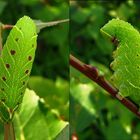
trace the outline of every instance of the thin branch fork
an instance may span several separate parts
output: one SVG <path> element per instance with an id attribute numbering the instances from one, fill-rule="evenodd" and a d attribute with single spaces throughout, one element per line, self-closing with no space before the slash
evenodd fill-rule
<path id="1" fill-rule="evenodd" d="M 70 65 L 85 75 L 93 81 L 95 82 L 110 94 L 115 98 L 121 102 L 121 103 L 138 117 L 140 118 L 140 114 L 139 109 L 135 104 L 126 98 L 122 98 L 118 93 L 118 90 L 111 85 L 103 76 L 99 75 L 98 70 L 97 68 L 90 65 L 88 65 L 82 62 L 72 55 L 70 55 Z"/>

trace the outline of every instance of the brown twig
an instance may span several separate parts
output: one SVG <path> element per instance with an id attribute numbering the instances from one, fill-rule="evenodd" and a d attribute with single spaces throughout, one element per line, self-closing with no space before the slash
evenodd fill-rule
<path id="1" fill-rule="evenodd" d="M 15 136 L 14 127 L 12 122 L 8 123 L 5 123 L 4 126 L 4 140 L 16 140 Z"/>
<path id="2" fill-rule="evenodd" d="M 90 66 L 92 65 L 88 65 L 82 62 L 76 58 L 72 55 L 70 55 L 70 65 L 73 66 L 73 67 L 81 72 L 89 78 L 95 82 L 99 85 L 115 98 L 118 100 L 127 108 L 132 112 L 138 116 L 140 119 L 140 113 L 138 107 L 132 102 L 126 98 L 122 98 L 118 93 L 118 90 L 111 85 L 104 77 L 99 75 L 98 72 L 97 68 L 95 67 Z"/>
<path id="3" fill-rule="evenodd" d="M 13 25 L 10 25 L 6 24 L 2 26 L 2 28 L 3 30 L 8 29 L 14 28 L 13 27 Z"/>
<path id="4" fill-rule="evenodd" d="M 5 123 L 4 126 L 4 140 L 9 140 L 10 127 L 10 124 L 9 123 Z"/>

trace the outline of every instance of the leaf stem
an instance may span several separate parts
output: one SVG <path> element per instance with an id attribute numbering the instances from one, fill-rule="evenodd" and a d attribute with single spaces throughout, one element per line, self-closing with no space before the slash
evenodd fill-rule
<path id="1" fill-rule="evenodd" d="M 9 140 L 9 135 L 10 125 L 7 123 L 5 123 L 4 126 L 4 140 Z"/>
<path id="2" fill-rule="evenodd" d="M 4 126 L 4 140 L 17 140 L 15 138 L 15 134 L 14 127 L 12 122 L 8 123 L 5 123 Z"/>
<path id="3" fill-rule="evenodd" d="M 46 22 L 36 23 L 36 26 L 41 26 L 47 27 L 54 26 L 61 23 L 69 22 L 69 19 L 65 19 L 56 21 Z M 3 30 L 8 29 L 12 29 L 13 27 L 14 26 L 9 24 L 5 24 L 1 26 L 3 27 L 2 28 Z M 40 25 L 38 25 L 38 24 L 39 24 Z"/>
<path id="4" fill-rule="evenodd" d="M 99 75 L 98 70 L 97 68 L 90 65 L 88 65 L 82 62 L 72 55 L 70 55 L 70 65 L 74 67 L 74 68 L 78 70 L 89 78 L 93 81 L 95 82 L 110 94 L 115 98 L 121 102 L 121 103 L 138 117 L 140 118 L 140 112 L 138 107 L 131 101 L 126 98 L 122 98 L 120 95 L 119 97 L 118 90 L 111 85 L 103 76 Z"/>
<path id="5" fill-rule="evenodd" d="M 10 25 L 6 24 L 2 26 L 3 31 L 5 29 L 9 29 L 13 28 L 13 25 Z"/>

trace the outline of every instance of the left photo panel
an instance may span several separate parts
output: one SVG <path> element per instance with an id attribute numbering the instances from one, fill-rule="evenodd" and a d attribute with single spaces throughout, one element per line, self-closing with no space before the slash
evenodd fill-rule
<path id="1" fill-rule="evenodd" d="M 64 0 L 59 1 L 57 0 L 50 1 L 42 0 L 31 0 L 33 1 L 25 0 L 0 0 L 0 140 L 69 140 L 69 2 Z"/>

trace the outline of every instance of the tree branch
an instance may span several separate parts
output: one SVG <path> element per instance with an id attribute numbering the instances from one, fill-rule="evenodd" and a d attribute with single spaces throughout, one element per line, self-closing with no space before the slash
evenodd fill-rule
<path id="1" fill-rule="evenodd" d="M 88 65 L 82 62 L 76 58 L 72 55 L 70 55 L 70 65 L 76 69 L 78 70 L 89 78 L 93 81 L 95 82 L 104 89 L 115 98 L 121 102 L 121 103 L 138 117 L 140 118 L 140 114 L 139 109 L 135 104 L 126 98 L 122 98 L 118 93 L 118 90 L 111 85 L 103 76 L 99 75 L 98 70 L 97 68 L 90 65 Z"/>

